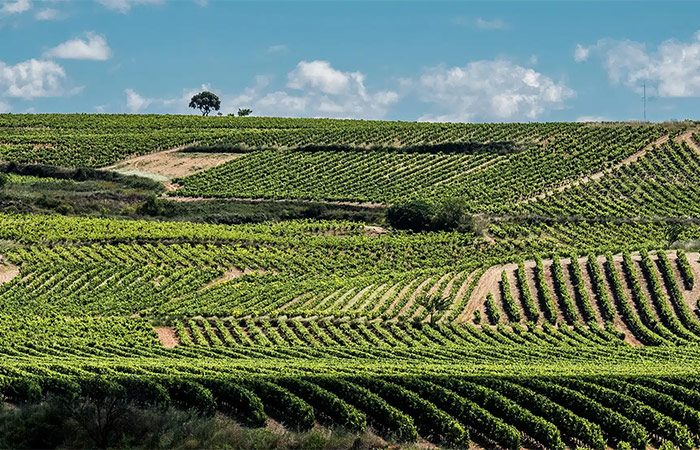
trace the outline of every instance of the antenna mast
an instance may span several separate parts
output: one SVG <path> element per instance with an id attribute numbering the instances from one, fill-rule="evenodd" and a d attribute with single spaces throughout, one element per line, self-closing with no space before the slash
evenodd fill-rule
<path id="1" fill-rule="evenodd" d="M 643 89 L 643 100 L 644 122 L 648 121 L 647 120 L 646 109 L 646 99 L 647 101 L 646 94 L 646 83 L 644 80 Z"/>

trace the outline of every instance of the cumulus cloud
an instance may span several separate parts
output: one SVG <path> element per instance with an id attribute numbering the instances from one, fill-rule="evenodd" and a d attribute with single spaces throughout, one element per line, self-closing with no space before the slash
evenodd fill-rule
<path id="1" fill-rule="evenodd" d="M 584 45 L 579 44 L 578 43 L 574 52 L 574 58 L 576 62 L 582 62 L 587 60 L 589 56 L 590 52 L 591 49 L 583 46 Z"/>
<path id="2" fill-rule="evenodd" d="M 276 116 L 296 116 L 342 118 L 380 118 L 385 115 L 389 107 L 397 101 L 399 96 L 396 92 L 390 91 L 369 92 L 365 86 L 365 75 L 360 72 L 344 72 L 332 67 L 329 61 L 301 61 L 287 76 L 286 89 L 269 92 L 268 87 L 270 80 L 266 77 L 257 77 L 255 86 L 230 99 L 230 103 L 237 107 L 247 107 L 253 109 L 256 114 Z"/>
<path id="3" fill-rule="evenodd" d="M 128 13 L 133 6 L 140 5 L 149 5 L 160 4 L 164 3 L 164 0 L 97 0 L 100 4 L 109 9 L 122 13 Z"/>
<path id="4" fill-rule="evenodd" d="M 460 121 L 487 120 L 533 120 L 548 110 L 563 108 L 566 100 L 575 96 L 575 92 L 562 82 L 556 82 L 547 76 L 532 69 L 521 66 L 506 60 L 484 60 L 471 62 L 465 66 L 452 68 L 438 67 L 427 70 L 412 87 L 423 101 L 434 105 L 435 113 L 427 114 L 418 119 L 425 121 Z"/>
<path id="5" fill-rule="evenodd" d="M 0 15 L 8 15 L 19 14 L 27 11 L 31 9 L 32 5 L 30 0 L 21 0 L 11 1 L 12 0 L 2 2 L 2 6 L 0 8 Z"/>
<path id="6" fill-rule="evenodd" d="M 53 20 L 60 17 L 60 13 L 57 9 L 51 8 L 45 8 L 38 11 L 35 15 L 35 19 L 41 21 Z"/>
<path id="7" fill-rule="evenodd" d="M 145 98 L 140 95 L 130 88 L 125 89 L 126 99 L 126 106 L 130 113 L 137 113 L 148 107 L 152 103 L 152 99 Z"/>
<path id="8" fill-rule="evenodd" d="M 647 82 L 647 91 L 656 96 L 667 98 L 692 97 L 700 97 L 700 33 L 696 33 L 693 40 L 689 42 L 680 42 L 673 39 L 664 41 L 655 50 L 649 50 L 645 44 L 636 41 L 603 39 L 588 48 L 592 52 L 602 56 L 605 69 L 612 84 L 622 84 L 628 86 L 636 92 L 641 92 L 643 82 Z"/>
<path id="9" fill-rule="evenodd" d="M 109 59 L 111 51 L 104 36 L 89 32 L 85 34 L 85 38 L 71 40 L 63 43 L 45 53 L 45 57 L 64 59 L 98 60 L 103 61 Z"/>
<path id="10" fill-rule="evenodd" d="M 497 18 L 492 20 L 486 20 L 482 18 L 478 18 L 475 23 L 476 27 L 480 29 L 487 30 L 502 30 L 507 28 L 507 26 L 502 20 Z"/>
<path id="11" fill-rule="evenodd" d="M 66 86 L 66 75 L 64 69 L 54 61 L 48 61 L 32 59 L 13 65 L 7 65 L 0 61 L 0 97 L 11 97 L 27 99 L 42 97 L 52 97 L 70 95 L 79 92 L 81 88 L 70 88 Z"/>

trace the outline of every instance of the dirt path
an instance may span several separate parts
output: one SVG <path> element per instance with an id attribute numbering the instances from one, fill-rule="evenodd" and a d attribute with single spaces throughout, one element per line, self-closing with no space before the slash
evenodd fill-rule
<path id="1" fill-rule="evenodd" d="M 700 155 L 700 146 L 694 141 L 692 137 L 693 133 L 698 133 L 700 130 L 695 129 L 691 129 L 675 137 L 674 140 L 675 142 L 680 143 L 684 142 L 693 150 Z"/>
<path id="2" fill-rule="evenodd" d="M 180 344 L 179 338 L 177 336 L 174 329 L 169 327 L 154 327 L 155 330 L 162 345 L 167 348 L 173 348 Z"/>
<path id="3" fill-rule="evenodd" d="M 464 310 L 458 315 L 457 322 L 464 323 L 472 320 L 475 311 L 483 309 L 485 299 L 488 293 L 492 293 L 497 304 L 500 304 L 500 289 L 499 285 L 501 277 L 501 273 L 505 266 L 493 266 L 486 270 L 479 280 L 476 287 L 470 297 Z M 482 320 L 488 320 L 486 317 L 482 315 Z"/>
<path id="4" fill-rule="evenodd" d="M 200 153 L 180 152 L 193 144 L 188 144 L 182 146 L 144 155 L 131 157 L 109 166 L 103 168 L 103 170 L 109 170 L 128 175 L 137 175 L 155 179 L 159 181 L 165 181 L 174 178 L 187 176 L 219 165 L 245 155 L 244 153 Z"/>
<path id="5" fill-rule="evenodd" d="M 583 177 L 579 179 L 559 186 L 541 193 L 535 196 L 521 201 L 519 204 L 524 204 L 544 198 L 572 187 L 587 183 L 591 181 L 599 180 L 600 178 L 616 169 L 630 164 L 645 156 L 647 152 L 651 150 L 655 146 L 660 146 L 669 141 L 669 135 L 664 135 L 628 157 L 608 168 Z"/>

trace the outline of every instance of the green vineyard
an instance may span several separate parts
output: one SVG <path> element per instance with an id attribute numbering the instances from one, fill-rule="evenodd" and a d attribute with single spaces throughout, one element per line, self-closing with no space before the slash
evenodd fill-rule
<path id="1" fill-rule="evenodd" d="M 105 408 L 112 404 L 233 420 L 245 428 L 287 433 L 325 432 L 370 433 L 386 447 L 541 449 L 692 449 L 700 447 L 700 155 L 697 123 L 639 124 L 442 124 L 273 118 L 14 114 L 0 116 L 0 320 L 0 396 L 5 414 L 56 401 Z M 472 222 L 466 230 L 412 232 L 393 227 L 384 219 L 369 223 L 341 216 L 329 217 L 328 207 L 348 203 L 374 211 L 410 200 L 437 201 L 461 198 Z M 168 158 L 163 150 L 191 156 L 192 174 L 163 183 L 126 177 L 97 178 L 109 170 L 89 171 L 142 156 Z M 228 203 L 258 210 L 229 220 L 192 220 L 210 203 L 221 209 Z M 306 218 L 269 216 L 263 198 L 282 209 L 298 200 Z M 83 214 L 73 207 L 86 198 L 124 203 Z M 208 167 L 196 161 L 216 153 L 236 156 Z M 29 197 L 26 186 L 52 193 Z M 61 200 L 50 213 L 52 194 Z M 195 211 L 183 219 L 178 211 Z"/>

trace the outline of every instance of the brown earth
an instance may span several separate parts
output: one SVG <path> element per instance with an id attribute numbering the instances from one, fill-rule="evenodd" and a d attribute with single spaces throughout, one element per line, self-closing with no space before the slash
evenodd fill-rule
<path id="1" fill-rule="evenodd" d="M 144 176 L 161 180 L 187 176 L 197 172 L 212 168 L 224 163 L 243 156 L 243 153 L 198 153 L 180 152 L 191 145 L 189 144 L 162 151 L 128 158 L 117 163 L 103 168 L 105 170 L 110 170 L 125 174 L 131 174 Z"/>
<path id="2" fill-rule="evenodd" d="M 177 336 L 174 329 L 170 327 L 154 327 L 155 330 L 162 345 L 167 348 L 173 348 L 180 344 L 179 338 Z"/>
<path id="3" fill-rule="evenodd" d="M 0 266 L 0 285 L 11 281 L 20 274 L 19 267 L 11 264 L 4 264 Z"/>

